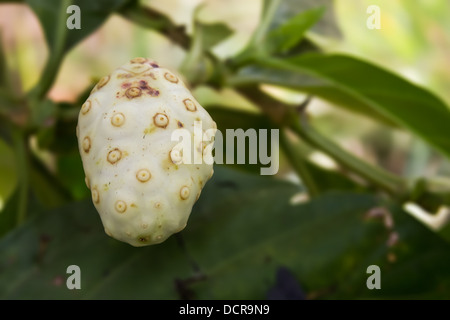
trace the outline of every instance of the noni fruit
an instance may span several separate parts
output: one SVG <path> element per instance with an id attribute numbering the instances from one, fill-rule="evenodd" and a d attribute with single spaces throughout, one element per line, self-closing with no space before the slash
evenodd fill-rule
<path id="1" fill-rule="evenodd" d="M 135 58 L 101 79 L 94 88 L 79 112 L 77 131 L 79 149 L 86 178 L 86 183 L 91 192 L 93 202 L 100 216 L 106 234 L 118 240 L 137 246 L 142 246 L 160 243 L 185 227 L 194 204 L 199 197 L 203 187 L 213 173 L 213 163 L 197 160 L 206 158 L 206 153 L 210 153 L 216 127 L 215 123 L 205 109 L 196 101 L 179 76 L 165 68 L 161 67 L 155 62 L 145 58 Z M 186 161 L 186 150 L 179 146 L 182 139 L 173 139 L 175 130 L 184 131 L 183 139 L 192 138 L 192 156 L 196 161 Z M 193 138 L 196 133 L 200 133 L 200 141 Z"/>

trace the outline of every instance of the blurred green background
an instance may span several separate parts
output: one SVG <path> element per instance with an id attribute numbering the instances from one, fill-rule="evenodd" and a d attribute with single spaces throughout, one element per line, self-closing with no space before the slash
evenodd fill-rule
<path id="1" fill-rule="evenodd" d="M 408 180 L 429 179 L 439 186 L 439 196 L 428 190 L 416 198 L 414 187 L 406 198 L 387 195 L 363 183 L 349 171 L 341 168 L 338 161 L 288 134 L 295 146 L 312 167 L 313 177 L 324 184 L 324 192 L 317 198 L 311 196 L 286 150 L 282 150 L 280 172 L 274 177 L 262 177 L 245 168 L 216 165 L 214 178 L 208 183 L 185 231 L 160 245 L 136 249 L 107 237 L 90 199 L 75 141 L 74 120 L 88 91 L 96 81 L 133 57 L 149 57 L 184 76 L 188 52 L 161 32 L 147 28 L 125 17 L 119 8 L 97 29 L 68 52 L 46 97 L 53 102 L 45 108 L 51 116 L 41 113 L 39 128 L 27 135 L 26 144 L 33 155 L 27 177 L 21 176 L 20 153 L 10 141 L 9 126 L 4 125 L 0 132 L 0 216 L 19 211 L 21 194 L 15 192 L 25 180 L 31 189 L 26 216 L 18 225 L 4 222 L 0 240 L 0 299 L 76 298 L 169 299 L 183 298 L 230 299 L 301 298 L 315 299 L 414 298 L 450 298 L 450 263 L 447 231 L 439 234 L 402 210 L 405 200 L 423 200 L 432 212 L 448 201 L 450 165 L 447 157 L 410 130 L 336 106 L 322 97 L 314 97 L 307 109 L 310 123 L 324 135 L 358 158 Z M 326 5 L 326 13 L 318 25 L 307 31 L 306 36 L 324 54 L 346 54 L 374 64 L 428 90 L 448 106 L 450 101 L 450 4 L 447 0 L 337 0 L 319 2 Z M 224 65 L 245 49 L 261 22 L 263 0 L 212 0 L 150 0 L 138 2 L 166 16 L 176 25 L 185 25 L 187 35 L 194 36 L 193 16 L 202 24 L 221 23 L 229 28 L 231 34 L 213 46 L 210 51 Z M 0 26 L 1 46 L 11 90 L 18 96 L 31 92 L 39 83 L 51 53 L 34 8 L 39 8 L 40 1 L 31 1 L 31 6 L 24 3 L 0 3 Z M 225 103 L 227 112 L 246 112 L 253 121 L 263 114 L 256 104 L 230 85 L 218 88 L 200 81 L 192 86 L 194 96 L 208 110 Z M 309 93 L 261 81 L 259 90 L 289 105 L 299 105 Z M 65 288 L 66 269 L 69 264 L 80 265 L 82 272 L 82 290 L 71 290 Z M 372 264 L 381 265 L 382 290 L 368 290 L 366 267 Z M 378 5 L 381 10 L 381 29 L 367 29 L 368 5 Z M 297 1 L 299 9 L 315 7 L 314 1 Z M 23 114 L 12 112 L 12 123 L 21 124 Z M 423 109 L 423 123 L 430 121 L 427 109 Z M 410 91 L 396 93 L 407 98 Z"/>

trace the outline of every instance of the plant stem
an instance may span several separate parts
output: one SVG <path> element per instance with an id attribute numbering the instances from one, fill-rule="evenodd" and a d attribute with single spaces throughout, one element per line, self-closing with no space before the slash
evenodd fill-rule
<path id="1" fill-rule="evenodd" d="M 263 8 L 261 23 L 259 24 L 252 37 L 249 44 L 249 48 L 255 48 L 259 46 L 263 43 L 265 37 L 269 29 L 269 27 L 273 20 L 273 18 L 278 8 L 281 1 L 279 0 L 267 0 L 268 4 L 266 8 Z"/>
<path id="2" fill-rule="evenodd" d="M 308 125 L 300 123 L 294 113 L 290 115 L 288 126 L 304 140 L 313 146 L 327 154 L 344 166 L 350 169 L 362 177 L 376 185 L 390 194 L 397 196 L 403 196 L 406 190 L 406 182 L 401 178 L 380 168 L 363 161 L 360 159 L 349 153 Z"/>
<path id="3" fill-rule="evenodd" d="M 142 6 L 137 2 L 132 2 L 128 5 L 120 9 L 118 13 L 122 15 L 125 18 L 143 27 L 155 30 L 163 34 L 173 42 L 181 46 L 182 48 L 187 49 L 190 47 L 190 37 L 186 34 L 184 26 L 176 26 L 172 21 L 162 14 L 146 6 Z"/>
<path id="4" fill-rule="evenodd" d="M 66 9 L 71 4 L 71 0 L 64 0 L 60 5 L 58 19 L 56 27 L 56 33 L 54 45 L 50 49 L 50 53 L 45 67 L 40 80 L 34 89 L 30 93 L 34 101 L 43 99 L 51 87 L 54 82 L 61 64 L 64 57 L 67 32 L 66 19 Z"/>
<path id="5" fill-rule="evenodd" d="M 261 21 L 256 29 L 252 35 L 251 39 L 243 50 L 236 56 L 231 59 L 228 63 L 228 65 L 231 69 L 236 70 L 243 66 L 250 64 L 252 61 L 257 60 L 258 56 L 263 56 L 266 49 L 264 42 L 264 40 L 269 30 L 270 25 L 277 10 L 280 4 L 281 0 L 267 0 L 262 3 L 267 3 L 267 6 L 264 6 L 261 16 Z"/>
<path id="6" fill-rule="evenodd" d="M 307 190 L 310 197 L 312 198 L 318 196 L 320 192 L 318 187 L 314 180 L 310 174 L 308 169 L 303 158 L 299 156 L 298 151 L 286 135 L 285 129 L 280 129 L 280 143 L 283 151 L 287 157 L 293 168 L 299 177 L 302 181 Z"/>
<path id="7" fill-rule="evenodd" d="M 300 123 L 297 112 L 294 107 L 289 106 L 273 98 L 261 90 L 255 85 L 249 85 L 236 88 L 240 93 L 261 108 L 262 111 L 280 128 L 289 128 L 307 143 L 317 149 L 325 153 L 342 165 L 363 178 L 368 181 L 389 193 L 402 198 L 407 190 L 407 182 L 402 178 L 373 165 L 367 163 L 348 152 L 326 137 L 322 135 L 304 121 Z M 304 117 L 306 114 L 304 109 L 299 113 Z"/>
<path id="8" fill-rule="evenodd" d="M 12 135 L 14 148 L 18 170 L 19 194 L 18 201 L 17 218 L 16 222 L 18 226 L 25 221 L 27 209 L 28 195 L 29 186 L 28 163 L 28 155 L 25 135 L 17 129 L 13 129 Z"/>
<path id="9" fill-rule="evenodd" d="M 197 80 L 195 71 L 196 67 L 199 63 L 203 52 L 202 43 L 202 39 L 203 35 L 200 27 L 194 19 L 193 25 L 194 27 L 193 35 L 190 47 L 187 51 L 184 59 L 183 60 L 179 69 L 182 74 L 184 74 L 190 84 L 191 84 Z"/>

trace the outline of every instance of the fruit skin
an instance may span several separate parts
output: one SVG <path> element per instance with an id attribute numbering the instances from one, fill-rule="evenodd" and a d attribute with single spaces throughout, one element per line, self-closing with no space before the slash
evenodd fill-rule
<path id="1" fill-rule="evenodd" d="M 79 149 L 86 178 L 86 185 L 91 190 L 92 200 L 100 216 L 106 233 L 115 239 L 137 246 L 143 246 L 161 243 L 171 235 L 184 229 L 194 204 L 200 195 L 202 189 L 213 173 L 213 165 L 206 163 L 194 164 L 180 163 L 170 152 L 180 142 L 171 140 L 172 132 L 177 129 L 185 129 L 194 135 L 194 122 L 201 121 L 203 134 L 209 129 L 216 130 L 216 124 L 207 112 L 194 98 L 181 79 L 172 72 L 159 66 L 156 62 L 143 58 L 135 58 L 101 79 L 79 111 L 77 131 Z M 204 148 L 210 141 L 206 141 L 192 150 L 200 154 L 209 148 Z"/>

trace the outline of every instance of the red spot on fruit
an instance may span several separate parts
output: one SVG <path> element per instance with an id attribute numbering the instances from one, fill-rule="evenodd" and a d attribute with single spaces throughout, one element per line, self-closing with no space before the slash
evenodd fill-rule
<path id="1" fill-rule="evenodd" d="M 155 97 L 158 96 L 159 96 L 160 91 L 156 89 L 149 86 L 146 80 L 140 80 L 139 83 L 139 88 L 143 91 L 144 91 L 151 96 Z"/>

